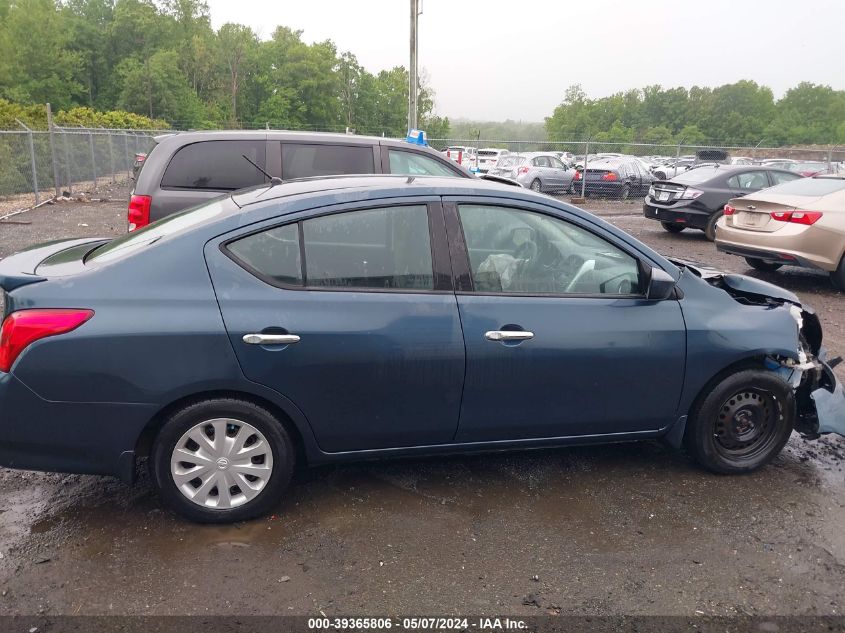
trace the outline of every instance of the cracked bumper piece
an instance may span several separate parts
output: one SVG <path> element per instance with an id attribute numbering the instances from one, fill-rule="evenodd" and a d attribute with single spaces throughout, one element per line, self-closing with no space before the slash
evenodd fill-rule
<path id="1" fill-rule="evenodd" d="M 815 405 L 819 434 L 835 433 L 845 437 L 845 389 L 833 377 L 834 385 L 832 392 L 825 388 L 816 389 L 810 394 Z M 825 364 L 825 369 L 829 370 Z"/>

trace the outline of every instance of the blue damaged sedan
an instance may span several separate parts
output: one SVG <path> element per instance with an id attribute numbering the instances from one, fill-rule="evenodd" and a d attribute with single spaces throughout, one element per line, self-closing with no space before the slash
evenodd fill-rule
<path id="1" fill-rule="evenodd" d="M 186 517 L 201 522 L 238 521 L 266 513 L 279 502 L 296 466 L 347 460 L 664 438 L 716 473 L 737 474 L 757 470 L 779 453 L 794 429 L 807 438 L 845 430 L 845 397 L 825 359 L 819 318 L 792 293 L 754 279 L 669 260 L 594 215 L 528 190 L 481 181 L 425 177 L 357 176 L 277 183 L 239 192 L 167 218 L 118 239 L 76 239 L 37 246 L 0 261 L 0 286 L 6 294 L 0 341 L 0 464 L 14 468 L 113 475 L 132 483 L 138 458 L 145 457 L 163 501 Z"/>

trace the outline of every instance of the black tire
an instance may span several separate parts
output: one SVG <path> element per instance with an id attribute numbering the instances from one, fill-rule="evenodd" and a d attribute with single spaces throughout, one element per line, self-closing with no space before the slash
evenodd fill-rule
<path id="1" fill-rule="evenodd" d="M 282 424 L 267 410 L 251 402 L 232 399 L 212 399 L 187 406 L 171 415 L 159 432 L 154 442 L 149 461 L 151 478 L 165 504 L 178 513 L 193 521 L 203 523 L 226 523 L 242 521 L 265 514 L 277 504 L 292 477 L 295 458 L 294 448 L 289 436 Z M 220 418 L 229 418 L 247 423 L 262 434 L 267 441 L 272 455 L 272 468 L 269 478 L 255 497 L 236 507 L 225 509 L 218 509 L 202 506 L 192 501 L 178 489 L 171 473 L 171 455 L 183 435 L 198 424 Z"/>
<path id="2" fill-rule="evenodd" d="M 673 223 L 669 222 L 661 222 L 661 225 L 664 230 L 670 233 L 676 234 L 680 233 L 685 230 L 686 227 L 680 224 Z"/>
<path id="3" fill-rule="evenodd" d="M 778 263 L 767 262 L 761 259 L 757 258 L 749 257 L 744 257 L 745 261 L 753 268 L 760 271 L 766 271 L 770 272 L 775 271 L 781 268 L 782 264 Z"/>
<path id="4" fill-rule="evenodd" d="M 839 290 L 845 290 L 845 256 L 843 256 L 836 270 L 829 273 L 829 277 L 833 286 Z"/>
<path id="5" fill-rule="evenodd" d="M 742 474 L 754 471 L 771 461 L 782 449 L 788 440 L 793 428 L 795 419 L 795 399 L 793 389 L 775 373 L 759 369 L 745 369 L 729 375 L 700 395 L 693 407 L 688 420 L 684 440 L 686 448 L 699 463 L 708 470 L 722 474 Z"/>
<path id="6" fill-rule="evenodd" d="M 531 190 L 535 192 L 541 192 L 542 186 L 541 188 L 541 183 L 539 179 L 535 179 L 531 182 L 530 186 Z"/>
<path id="7" fill-rule="evenodd" d="M 704 230 L 705 236 L 709 241 L 714 242 L 715 240 L 716 224 L 719 219 L 723 216 L 724 212 L 723 211 L 719 211 L 710 216 L 708 221 Z"/>
<path id="8" fill-rule="evenodd" d="M 625 184 L 620 192 L 619 199 L 622 201 L 627 201 L 630 195 L 631 189 L 629 184 Z"/>

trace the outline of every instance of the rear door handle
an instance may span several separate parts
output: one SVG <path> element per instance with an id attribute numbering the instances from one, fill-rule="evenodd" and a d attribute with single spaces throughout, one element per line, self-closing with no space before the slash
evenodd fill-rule
<path id="1" fill-rule="evenodd" d="M 532 339 L 534 337 L 534 333 L 529 331 L 510 331 L 488 331 L 484 334 L 486 339 L 492 341 L 519 341 Z"/>
<path id="2" fill-rule="evenodd" d="M 242 340 L 247 344 L 260 345 L 286 345 L 298 343 L 301 339 L 298 335 L 290 334 L 266 334 L 255 333 L 244 335 Z"/>

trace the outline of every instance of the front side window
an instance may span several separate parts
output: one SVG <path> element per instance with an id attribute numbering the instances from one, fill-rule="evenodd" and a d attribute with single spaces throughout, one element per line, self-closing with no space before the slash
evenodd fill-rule
<path id="1" fill-rule="evenodd" d="M 282 147 L 282 176 L 284 180 L 312 177 L 351 174 L 371 174 L 375 172 L 372 146 L 367 145 L 361 146 L 305 144 L 284 143 Z"/>
<path id="2" fill-rule="evenodd" d="M 482 293 L 503 293 L 595 295 L 636 295 L 642 293 L 639 269 L 637 260 L 597 235 L 561 219 L 534 212 L 504 207 L 477 205 L 459 205 L 459 214 L 468 251 L 474 291 Z"/>
<path id="3" fill-rule="evenodd" d="M 409 206 L 353 211 L 304 220 L 302 224 L 305 253 L 307 285 L 317 287 L 391 289 L 434 289 L 434 283 L 427 209 L 425 205 Z"/>
<path id="4" fill-rule="evenodd" d="M 178 150 L 169 163 L 162 178 L 161 187 L 166 188 L 230 191 L 264 183 L 265 179 L 263 173 L 243 157 L 245 156 L 264 169 L 265 165 L 265 139 L 255 140 L 236 140 L 206 141 L 189 144 Z"/>
<path id="5" fill-rule="evenodd" d="M 745 190 L 757 190 L 769 187 L 768 179 L 765 172 L 759 171 L 754 172 L 750 172 L 738 174 L 728 179 L 728 186 L 734 189 Z"/>
<path id="6" fill-rule="evenodd" d="M 434 158 L 417 153 L 390 149 L 389 152 L 390 173 L 402 175 L 424 175 L 454 177 L 460 176 L 453 169 Z"/>

